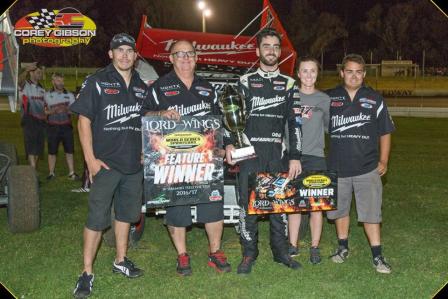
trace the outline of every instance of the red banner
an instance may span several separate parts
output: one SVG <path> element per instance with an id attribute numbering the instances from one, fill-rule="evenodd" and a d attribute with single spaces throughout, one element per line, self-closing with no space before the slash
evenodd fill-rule
<path id="1" fill-rule="evenodd" d="M 198 55 L 198 64 L 213 65 L 221 65 L 244 68 L 257 68 L 259 59 L 256 54 L 256 38 L 253 36 L 244 36 L 240 35 L 236 36 L 224 34 L 185 31 L 153 28 L 147 24 L 147 17 L 143 15 L 140 30 L 137 40 L 137 50 L 141 56 L 147 59 L 157 60 L 169 62 L 169 48 L 171 44 L 177 40 L 183 39 L 191 41 L 195 47 Z M 279 31 L 282 36 L 282 53 L 280 59 L 280 71 L 285 74 L 293 75 L 294 66 L 297 55 L 277 15 L 268 0 L 264 0 L 263 7 L 263 11 L 260 28 L 271 27 Z"/>
<path id="2" fill-rule="evenodd" d="M 258 58 L 255 53 L 256 46 L 255 40 L 249 41 L 250 37 L 246 36 L 242 36 L 235 38 L 231 35 L 196 32 L 190 32 L 173 30 L 149 28 L 145 28 L 144 32 L 140 33 L 137 43 L 137 51 L 145 58 L 165 61 L 169 61 L 169 48 L 176 40 L 185 39 L 191 41 L 195 47 L 198 55 L 198 64 L 204 64 L 225 65 L 248 68 L 256 64 Z"/>

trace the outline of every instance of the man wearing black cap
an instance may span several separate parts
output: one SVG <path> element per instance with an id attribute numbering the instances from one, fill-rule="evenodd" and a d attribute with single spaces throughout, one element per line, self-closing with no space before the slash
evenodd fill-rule
<path id="1" fill-rule="evenodd" d="M 127 34 L 121 33 L 114 36 L 110 43 L 110 49 L 108 53 L 112 63 L 86 79 L 78 95 L 78 100 L 71 106 L 71 110 L 79 115 L 78 128 L 80 140 L 90 175 L 91 187 L 88 204 L 89 210 L 86 224 L 84 230 L 84 244 L 83 248 L 84 264 L 84 270 L 77 283 L 74 292 L 75 298 L 84 298 L 90 295 L 92 290 L 94 277 L 93 272 L 93 262 L 101 240 L 102 231 L 111 225 L 111 210 L 112 198 L 115 211 L 115 219 L 114 223 L 116 243 L 116 256 L 112 268 L 113 272 L 122 274 L 129 278 L 140 277 L 144 272 L 126 257 L 130 223 L 137 222 L 140 214 L 142 193 L 142 166 L 140 162 L 141 152 L 141 131 L 140 109 L 147 92 L 145 84 L 132 68 L 137 56 L 135 49 L 135 40 Z"/>

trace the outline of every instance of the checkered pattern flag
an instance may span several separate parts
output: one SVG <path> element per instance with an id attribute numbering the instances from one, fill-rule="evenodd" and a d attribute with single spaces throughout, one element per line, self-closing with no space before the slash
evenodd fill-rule
<path id="1" fill-rule="evenodd" d="M 34 29 L 39 29 L 52 28 L 54 25 L 55 17 L 55 13 L 52 11 L 48 11 L 48 9 L 41 9 L 38 16 L 31 16 L 27 18 L 27 21 L 32 25 Z"/>

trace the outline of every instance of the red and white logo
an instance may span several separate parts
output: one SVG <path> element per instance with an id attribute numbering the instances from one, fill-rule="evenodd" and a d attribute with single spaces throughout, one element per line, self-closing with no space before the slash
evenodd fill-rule
<path id="1" fill-rule="evenodd" d="M 106 88 L 105 90 L 104 88 L 104 92 L 107 94 L 112 95 L 118 94 L 120 91 L 117 89 Z"/>
<path id="2" fill-rule="evenodd" d="M 256 88 L 262 88 L 263 86 L 263 84 L 259 83 L 251 83 L 251 87 Z"/>
<path id="3" fill-rule="evenodd" d="M 179 94 L 179 91 L 168 91 L 163 94 L 166 96 L 174 96 Z"/>
<path id="4" fill-rule="evenodd" d="M 342 102 L 336 101 L 338 102 L 332 102 L 331 105 L 333 107 L 339 107 L 343 106 L 344 103 Z"/>

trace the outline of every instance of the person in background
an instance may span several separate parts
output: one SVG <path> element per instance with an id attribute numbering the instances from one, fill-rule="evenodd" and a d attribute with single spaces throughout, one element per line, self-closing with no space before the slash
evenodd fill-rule
<path id="1" fill-rule="evenodd" d="M 45 111 L 48 123 L 47 130 L 48 154 L 48 158 L 49 174 L 46 180 L 52 180 L 55 176 L 56 157 L 59 145 L 62 142 L 64 149 L 67 164 L 69 171 L 68 178 L 72 180 L 78 180 L 79 176 L 74 172 L 74 160 L 73 156 L 74 150 L 74 143 L 72 122 L 69 107 L 74 101 L 74 95 L 66 90 L 64 86 L 64 76 L 60 73 L 54 73 L 52 76 L 52 81 L 53 89 L 45 93 L 44 99 L 45 101 Z"/>
<path id="2" fill-rule="evenodd" d="M 21 125 L 23 129 L 24 135 L 25 150 L 29 164 L 36 170 L 39 156 L 43 154 L 44 148 L 46 125 L 45 102 L 44 100 L 45 90 L 40 83 L 43 77 L 43 71 L 41 66 L 36 62 L 35 62 L 28 65 L 20 76 L 18 81 L 19 85 L 19 96 L 21 104 L 22 116 L 21 121 Z"/>

